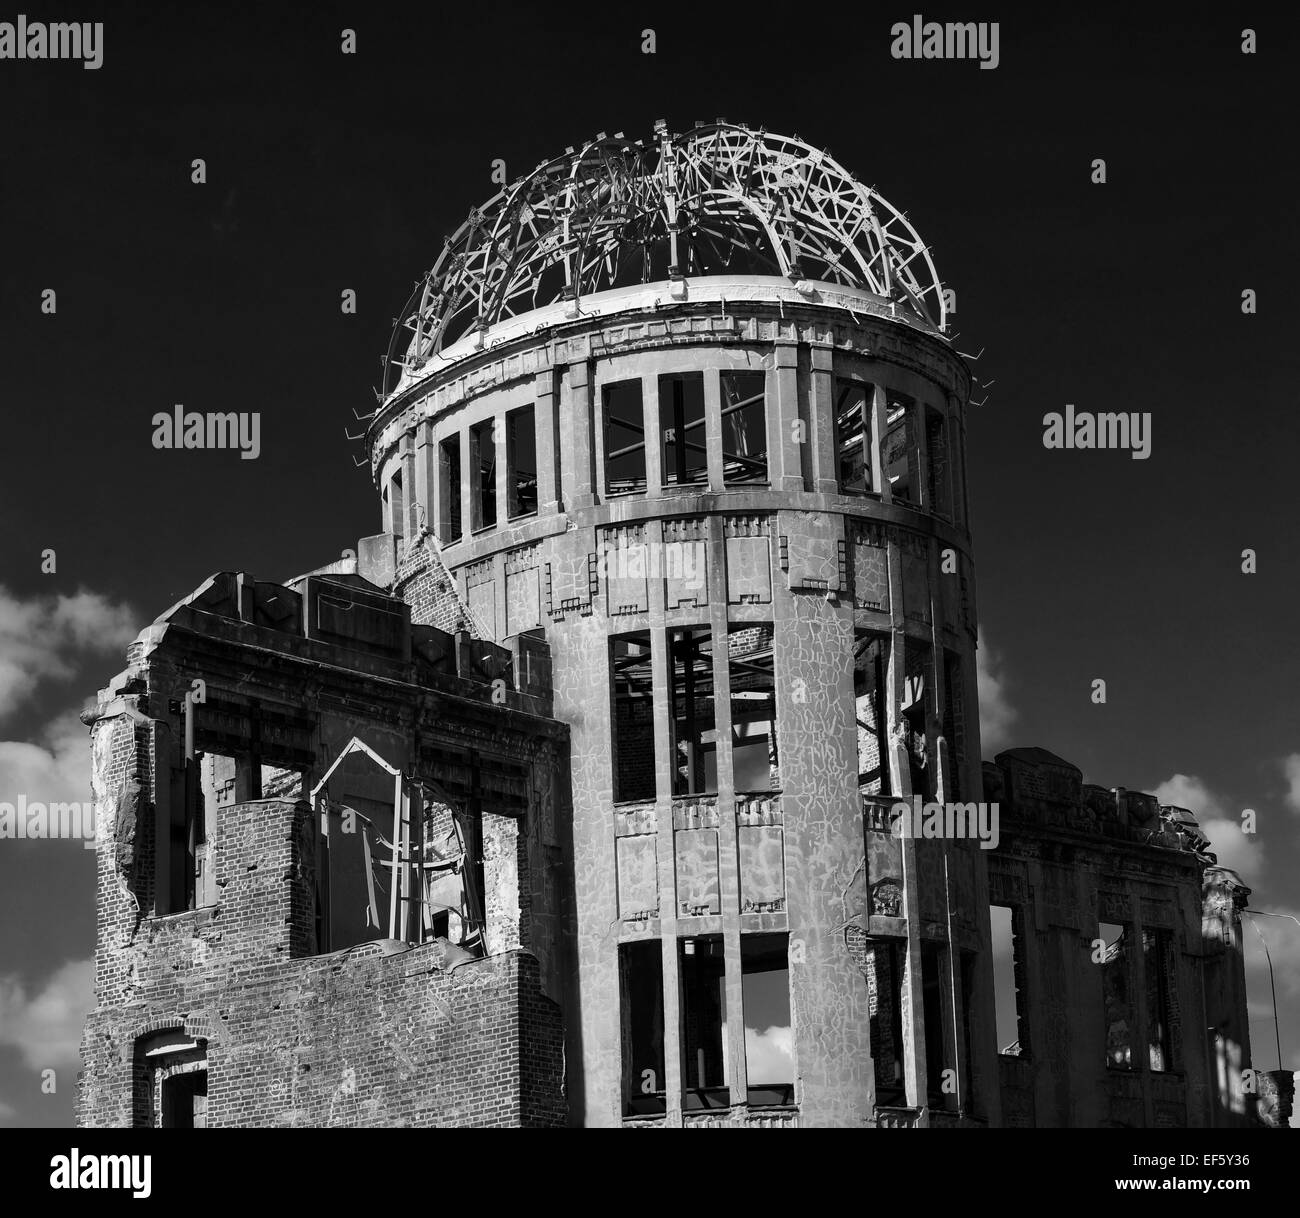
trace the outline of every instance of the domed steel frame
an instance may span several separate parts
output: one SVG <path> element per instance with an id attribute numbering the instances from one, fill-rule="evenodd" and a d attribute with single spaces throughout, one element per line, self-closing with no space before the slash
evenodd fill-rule
<path id="1" fill-rule="evenodd" d="M 723 273 L 775 275 L 799 282 L 821 281 L 868 291 L 907 310 L 911 316 L 946 334 L 945 296 L 928 249 L 906 217 L 872 189 L 862 185 L 828 154 L 797 139 L 720 121 L 675 136 L 660 121 L 652 144 L 601 134 L 581 148 L 546 162 L 472 212 L 446 244 L 433 269 L 416 288 L 395 329 L 387 363 L 412 374 L 466 332 L 554 303 L 629 284 Z"/>

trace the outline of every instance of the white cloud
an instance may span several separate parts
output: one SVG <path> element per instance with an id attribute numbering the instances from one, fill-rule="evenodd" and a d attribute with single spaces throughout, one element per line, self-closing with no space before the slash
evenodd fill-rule
<path id="1" fill-rule="evenodd" d="M 745 1036 L 747 1077 L 752 1086 L 793 1079 L 792 1027 L 788 1026 L 773 1026 L 762 1030 L 746 1027 Z"/>
<path id="2" fill-rule="evenodd" d="M 1151 789 L 1161 804 L 1182 807 L 1192 812 L 1203 826 L 1204 818 L 1225 819 L 1227 815 L 1226 807 L 1221 799 L 1198 777 L 1181 774 L 1176 774 Z"/>
<path id="3" fill-rule="evenodd" d="M 54 719 L 41 734 L 42 743 L 0 741 L 0 801 L 15 803 L 20 793 L 30 802 L 84 802 L 93 799 L 91 784 L 91 747 L 88 729 L 80 722 L 77 711 L 70 710 Z"/>
<path id="4" fill-rule="evenodd" d="M 1300 813 L 1300 753 L 1293 753 L 1282 759 L 1281 765 L 1289 787 L 1283 801 L 1290 810 Z"/>
<path id="5" fill-rule="evenodd" d="M 141 625 L 127 605 L 115 604 L 99 594 L 83 590 L 71 595 L 43 596 L 21 599 L 0 587 L 0 718 L 12 713 L 28 699 L 43 679 L 67 679 L 77 674 L 73 658 L 78 652 L 103 653 L 121 652 L 136 635 Z"/>
<path id="6" fill-rule="evenodd" d="M 1181 774 L 1176 774 L 1151 789 L 1161 804 L 1187 808 L 1196 818 L 1200 828 L 1210 840 L 1212 849 L 1221 865 L 1238 872 L 1248 884 L 1256 882 L 1263 859 L 1253 836 L 1242 832 L 1242 823 L 1238 815 L 1198 777 Z"/>
<path id="7" fill-rule="evenodd" d="M 1011 745 L 1011 730 L 1018 713 L 1010 704 L 1006 691 L 1006 678 L 1001 672 L 1001 656 L 983 639 L 977 651 L 977 680 L 980 716 L 981 747 L 987 757 Z"/>
<path id="8" fill-rule="evenodd" d="M 78 1066 L 82 1026 L 86 1015 L 93 1005 L 93 961 L 87 959 L 64 963 L 49 979 L 39 992 L 30 997 L 17 976 L 0 974 L 0 1043 L 18 1049 L 27 1065 L 34 1070 Z"/>

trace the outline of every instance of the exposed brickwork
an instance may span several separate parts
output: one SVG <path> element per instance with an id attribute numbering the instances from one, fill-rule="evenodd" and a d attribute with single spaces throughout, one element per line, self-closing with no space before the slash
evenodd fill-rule
<path id="1" fill-rule="evenodd" d="M 77 1119 L 86 1126 L 159 1125 L 167 1111 L 208 1126 L 419 1125 L 542 1126 L 566 1123 L 562 1008 L 543 993 L 561 994 L 558 951 L 553 751 L 563 734 L 534 695 L 495 687 L 511 652 L 472 639 L 424 632 L 413 660 L 403 606 L 353 575 L 311 592 L 324 607 L 275 630 L 255 622 L 257 596 L 296 605 L 294 590 L 223 574 L 172 610 L 91 712 L 98 833 L 96 1001 L 83 1035 Z M 472 875 L 486 914 L 486 930 L 461 941 L 398 945 L 372 924 L 323 955 L 319 936 L 332 934 L 333 873 L 316 871 L 337 849 L 302 797 L 358 735 L 403 773 L 403 793 L 430 783 L 425 833 L 442 858 L 458 857 L 451 804 L 480 825 L 453 875 Z M 330 780 L 330 797 L 374 810 L 394 785 L 381 770 L 378 790 L 345 768 Z M 185 888 L 184 831 L 203 817 L 205 884 Z M 184 714 L 193 713 L 198 783 L 186 785 Z M 208 702 L 186 709 L 185 694 L 197 673 L 205 678 Z M 316 641 L 323 630 L 352 631 L 337 648 Z M 338 860 L 347 860 L 345 828 L 336 828 Z M 168 873 L 178 865 L 183 873 L 179 891 Z M 172 844 L 160 855 L 159 826 Z"/>
<path id="2" fill-rule="evenodd" d="M 408 542 L 399 558 L 394 588 L 410 607 L 412 624 L 430 625 L 450 633 L 469 631 L 475 639 L 486 637 L 460 594 L 455 581 L 443 563 L 436 541 L 431 533 L 424 533 Z"/>
<path id="3" fill-rule="evenodd" d="M 428 944 L 385 958 L 374 946 L 345 954 L 238 967 L 181 968 L 165 953 L 152 954 L 142 1002 L 136 1009 L 96 1010 L 88 1020 L 83 1047 L 85 1068 L 78 1121 L 87 1127 L 150 1123 L 139 1102 L 141 1065 L 134 1057 L 138 1038 L 170 1026 L 207 1039 L 209 1126 L 538 1126 L 564 1123 L 560 1010 L 537 992 L 537 961 L 517 951 L 463 965 L 450 973 L 439 972 L 440 946 Z"/>

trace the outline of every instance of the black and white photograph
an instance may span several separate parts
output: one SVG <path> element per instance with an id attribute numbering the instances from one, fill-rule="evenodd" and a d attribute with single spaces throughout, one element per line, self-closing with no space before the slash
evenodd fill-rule
<path id="1" fill-rule="evenodd" d="M 1076 1155 L 1081 1188 L 1098 1200 L 1126 1191 L 1263 1192 L 1282 1152 L 1257 1131 L 1300 1127 L 1300 263 L 1295 142 L 1297 22 L 1278 7 L 44 2 L 0 13 L 0 1127 L 24 1150 L 12 1176 L 31 1203 L 82 1189 L 181 1204 L 192 1193 L 197 1138 L 122 1129 L 241 1130 L 229 1147 L 271 1164 L 284 1153 L 278 1130 L 881 1129 L 989 1131 L 941 1141 L 952 1176 L 928 1184 L 930 1201 L 958 1200 L 989 1158 Z M 411 1189 L 388 1173 L 417 1134 L 310 1134 L 323 1163 L 357 1154 L 371 1187 Z M 899 1171 L 938 1175 L 933 1141 L 906 1139 Z"/>

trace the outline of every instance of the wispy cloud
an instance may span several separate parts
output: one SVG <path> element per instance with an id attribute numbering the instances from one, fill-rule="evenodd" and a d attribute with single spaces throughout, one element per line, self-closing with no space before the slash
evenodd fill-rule
<path id="1" fill-rule="evenodd" d="M 1263 860 L 1254 835 L 1243 832 L 1238 810 L 1230 809 L 1225 799 L 1216 793 L 1198 776 L 1175 774 L 1151 789 L 1161 804 L 1183 807 L 1192 812 L 1207 837 L 1220 864 L 1238 872 L 1248 884 L 1257 882 Z"/>
<path id="2" fill-rule="evenodd" d="M 78 670 L 74 661 L 78 653 L 98 653 L 121 651 L 137 634 L 141 624 L 128 606 L 114 603 L 97 593 L 82 590 L 72 595 L 56 595 L 19 598 L 0 585 L 0 719 L 14 712 L 29 699 L 42 681 L 71 678 Z"/>
<path id="3" fill-rule="evenodd" d="M 1284 804 L 1292 811 L 1300 813 L 1300 753 L 1293 753 L 1281 759 L 1281 765 L 1287 784 L 1287 790 L 1284 796 Z"/>
<path id="4" fill-rule="evenodd" d="M 1011 730 L 1018 716 L 1007 695 L 1005 674 L 1001 671 L 1002 657 L 988 642 L 981 631 L 981 640 L 977 653 L 977 674 L 980 721 L 981 747 L 987 757 L 1011 745 Z"/>
<path id="5" fill-rule="evenodd" d="M 792 1027 L 788 1026 L 773 1026 L 760 1030 L 748 1026 L 745 1031 L 746 1069 L 751 1084 L 759 1085 L 793 1078 Z"/>
<path id="6" fill-rule="evenodd" d="M 40 743 L 0 740 L 0 800 L 13 803 L 21 793 L 31 802 L 83 802 L 91 799 L 91 748 L 88 729 L 80 722 L 77 710 L 69 710 L 52 721 L 40 734 Z"/>
<path id="7" fill-rule="evenodd" d="M 0 975 L 0 1043 L 17 1049 L 28 1066 L 34 1070 L 70 1067 L 79 1064 L 79 1046 L 84 1018 L 93 1005 L 93 961 L 87 959 L 67 962 L 54 972 L 38 992 L 31 995 L 16 975 Z"/>

